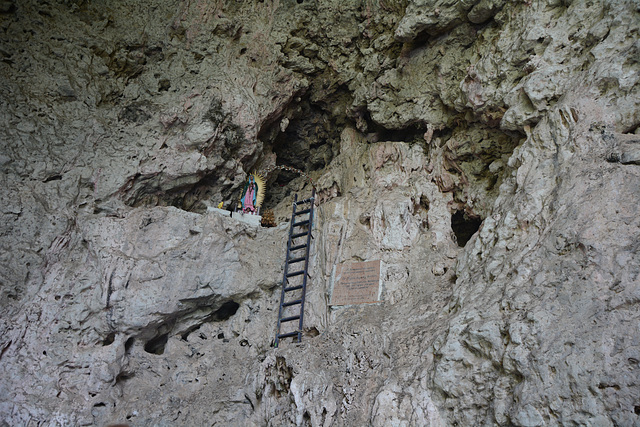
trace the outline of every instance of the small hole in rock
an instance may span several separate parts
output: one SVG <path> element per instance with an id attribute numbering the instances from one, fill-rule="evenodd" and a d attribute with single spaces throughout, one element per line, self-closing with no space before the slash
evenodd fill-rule
<path id="1" fill-rule="evenodd" d="M 114 342 L 115 338 L 115 332 L 110 332 L 105 338 L 102 343 L 103 346 L 108 346 L 112 344 Z"/>
<path id="2" fill-rule="evenodd" d="M 425 196 L 421 196 L 420 199 L 420 205 L 424 210 L 428 212 L 429 210 L 429 201 Z"/>
<path id="3" fill-rule="evenodd" d="M 219 321 L 227 320 L 236 313 L 240 305 L 234 301 L 226 301 L 214 314 L 214 318 Z"/>
<path id="4" fill-rule="evenodd" d="M 170 89 L 171 85 L 171 83 L 169 79 L 160 79 L 158 83 L 158 91 L 167 91 Z"/>
<path id="5" fill-rule="evenodd" d="M 225 337 L 223 333 L 221 333 L 217 335 L 217 338 L 220 339 L 224 339 Z"/>
<path id="6" fill-rule="evenodd" d="M 456 237 L 458 246 L 464 247 L 466 244 L 477 231 L 482 223 L 482 219 L 478 217 L 476 218 L 469 217 L 464 211 L 458 210 L 451 216 L 451 227 Z"/>
<path id="7" fill-rule="evenodd" d="M 127 339 L 125 343 L 125 352 L 129 351 L 132 346 L 134 342 L 134 339 L 135 338 L 131 337 Z"/>
<path id="8" fill-rule="evenodd" d="M 636 405 L 634 408 L 634 413 L 638 415 L 640 415 L 640 405 Z"/>
<path id="9" fill-rule="evenodd" d="M 60 180 L 62 179 L 62 175 L 57 174 L 49 177 L 45 178 L 43 182 L 46 183 L 51 181 Z"/>
<path id="10" fill-rule="evenodd" d="M 160 355 L 164 353 L 165 346 L 168 340 L 168 334 L 166 333 L 159 336 L 153 338 L 147 342 L 144 346 L 144 350 L 148 353 Z"/>

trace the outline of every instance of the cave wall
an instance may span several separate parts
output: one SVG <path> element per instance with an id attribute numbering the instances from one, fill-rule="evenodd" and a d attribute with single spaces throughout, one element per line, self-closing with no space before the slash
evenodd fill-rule
<path id="1" fill-rule="evenodd" d="M 0 418 L 2 425 L 217 425 L 634 425 L 640 422 L 639 240 L 640 232 L 639 46 L 640 10 L 634 1 L 549 0 L 509 2 L 499 0 L 319 1 L 31 1 L 1 2 L 0 157 L 0 244 Z M 273 347 L 288 218 L 293 193 L 309 194 L 312 186 L 303 176 L 270 175 L 267 202 L 280 224 L 273 228 L 256 228 L 207 210 L 220 202 L 233 207 L 247 173 L 277 165 L 296 166 L 310 176 L 319 194 L 304 342 Z M 381 259 L 381 303 L 347 308 L 328 305 L 337 264 Z"/>

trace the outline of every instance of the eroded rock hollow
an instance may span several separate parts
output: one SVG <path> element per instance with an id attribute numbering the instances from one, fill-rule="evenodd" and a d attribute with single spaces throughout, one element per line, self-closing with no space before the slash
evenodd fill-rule
<path id="1" fill-rule="evenodd" d="M 0 244 L 0 426 L 160 425 L 439 426 L 536 426 L 551 425 L 630 426 L 640 424 L 640 8 L 634 0 L 464 0 L 257 0 L 242 2 L 206 0 L 49 0 L 0 1 Z M 303 341 L 273 346 L 292 199 L 310 195 L 313 181 L 317 195 Z M 346 306 L 330 305 L 337 267 L 346 263 L 381 260 L 380 303 Z M 255 227 L 211 209 L 219 205 L 233 211 L 248 174 L 279 166 L 298 168 L 311 179 L 278 168 L 268 176 L 265 207 L 274 211 L 275 227 Z"/>

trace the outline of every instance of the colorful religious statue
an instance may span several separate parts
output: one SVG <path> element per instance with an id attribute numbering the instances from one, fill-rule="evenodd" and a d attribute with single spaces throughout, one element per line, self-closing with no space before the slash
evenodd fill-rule
<path id="1" fill-rule="evenodd" d="M 258 215 L 262 204 L 264 200 L 265 190 L 265 182 L 261 175 L 255 172 L 250 174 L 248 179 L 243 189 L 240 202 L 241 202 L 241 209 L 243 213 L 248 213 Z"/>
<path id="2" fill-rule="evenodd" d="M 260 209 L 264 200 L 265 192 L 266 177 L 275 170 L 282 170 L 298 174 L 302 176 L 315 188 L 311 178 L 304 172 L 298 169 L 283 165 L 275 166 L 275 165 L 259 173 L 254 171 L 249 175 L 237 204 L 237 211 L 247 214 L 260 215 Z"/>

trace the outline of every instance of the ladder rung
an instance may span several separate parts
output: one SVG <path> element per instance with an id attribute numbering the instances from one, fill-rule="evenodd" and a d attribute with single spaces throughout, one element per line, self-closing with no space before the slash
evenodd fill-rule
<path id="1" fill-rule="evenodd" d="M 290 247 L 290 252 L 293 251 L 301 249 L 306 247 L 307 246 L 306 243 L 304 244 L 298 245 L 291 248 Z"/>
<path id="2" fill-rule="evenodd" d="M 304 236 L 308 235 L 309 233 L 305 231 L 306 232 L 297 233 L 292 235 L 291 238 L 292 239 L 293 239 Z"/>
<path id="3" fill-rule="evenodd" d="M 289 287 L 285 287 L 284 291 L 286 292 L 295 291 L 303 288 L 303 286 L 301 285 L 297 285 L 295 286 Z"/>
<path id="4" fill-rule="evenodd" d="M 287 277 L 292 277 L 297 276 L 303 274 L 304 274 L 305 271 L 304 270 L 300 270 L 302 271 L 299 271 L 292 273 L 287 274 L 286 278 Z"/>
<path id="5" fill-rule="evenodd" d="M 299 211 L 295 213 L 296 217 L 298 215 L 301 215 L 306 214 L 310 212 L 310 209 L 304 209 L 306 210 Z"/>
<path id="6" fill-rule="evenodd" d="M 295 258 L 288 260 L 288 263 L 291 264 L 303 261 L 307 258 L 304 256 L 302 257 Z"/>
<path id="7" fill-rule="evenodd" d="M 294 316 L 292 316 L 283 318 L 281 319 L 281 323 L 283 322 L 287 322 L 295 320 L 297 320 L 301 317 L 298 315 Z"/>
<path id="8" fill-rule="evenodd" d="M 286 307 L 299 304 L 303 301 L 300 299 L 297 300 L 291 301 L 290 302 L 286 302 L 281 305 L 284 307 Z"/>
<path id="9" fill-rule="evenodd" d="M 298 335 L 299 333 L 298 331 L 294 331 L 296 332 L 292 332 L 283 334 L 278 334 L 278 337 L 279 339 L 284 338 L 293 337 Z"/>
<path id="10" fill-rule="evenodd" d="M 295 202 L 298 204 L 304 204 L 309 203 L 314 201 L 314 197 L 310 198 Z"/>
<path id="11" fill-rule="evenodd" d="M 309 223 L 309 220 L 302 220 L 304 221 L 295 222 L 293 225 L 293 227 L 301 226 L 306 225 Z"/>

